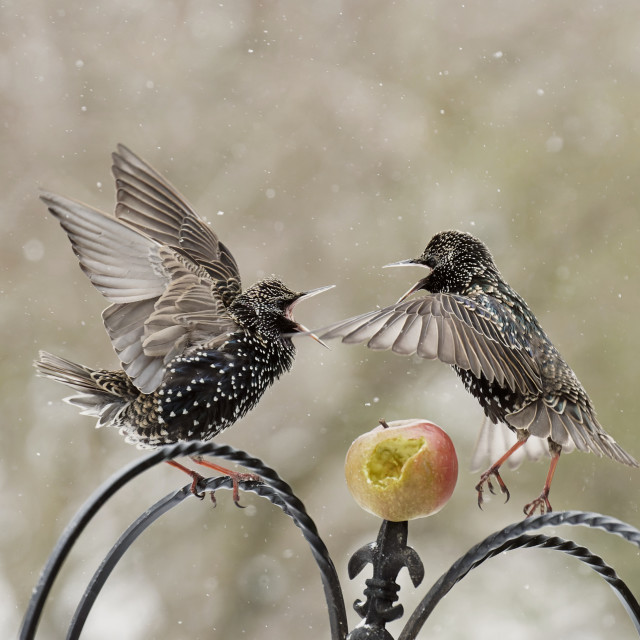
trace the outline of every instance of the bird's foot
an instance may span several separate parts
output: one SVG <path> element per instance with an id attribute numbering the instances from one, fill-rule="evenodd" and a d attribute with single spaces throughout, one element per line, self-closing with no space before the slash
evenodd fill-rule
<path id="1" fill-rule="evenodd" d="M 232 499 L 237 507 L 244 508 L 239 502 L 239 482 L 248 481 L 255 481 L 260 482 L 263 480 L 258 476 L 254 474 L 236 472 L 214 464 L 195 456 L 191 458 L 199 464 L 215 470 L 230 477 L 232 481 Z M 207 478 L 196 472 L 173 460 L 169 460 L 167 463 L 179 469 L 190 476 L 192 480 L 190 491 L 194 496 L 202 500 L 205 496 L 205 492 L 199 488 L 201 484 L 206 482 Z M 210 498 L 214 508 L 217 504 L 217 502 L 214 491 L 210 491 Z"/>
<path id="2" fill-rule="evenodd" d="M 232 498 L 235 505 L 240 508 L 244 508 L 239 501 L 239 482 L 251 481 L 256 482 L 262 482 L 262 478 L 255 474 L 233 471 L 224 467 L 215 464 L 197 456 L 192 456 L 192 460 L 196 463 L 224 474 L 230 477 L 232 481 Z M 211 494 L 214 507 L 216 502 L 213 491 Z"/>
<path id="3" fill-rule="evenodd" d="M 526 517 L 533 516 L 538 509 L 541 515 L 554 511 L 553 510 L 548 498 L 549 492 L 548 487 L 545 487 L 539 497 L 524 506 L 523 511 Z"/>
<path id="4" fill-rule="evenodd" d="M 205 477 L 198 473 L 173 460 L 167 460 L 166 463 L 184 472 L 192 478 L 192 483 L 189 491 L 196 497 L 200 499 L 204 499 L 204 491 L 199 490 L 200 483 L 206 481 Z M 215 505 L 215 497 L 213 500 Z"/>
<path id="5" fill-rule="evenodd" d="M 234 472 L 229 471 L 227 474 L 232 480 L 232 498 L 236 507 L 245 508 L 244 505 L 239 504 L 239 482 L 251 481 L 256 482 L 263 482 L 261 477 L 255 474 Z"/>
<path id="6" fill-rule="evenodd" d="M 479 483 L 476 485 L 475 489 L 478 494 L 478 505 L 481 510 L 484 501 L 483 496 L 484 488 L 483 486 L 485 483 L 491 494 L 495 495 L 494 485 L 491 481 L 491 475 L 495 478 L 501 492 L 506 495 L 505 504 L 510 498 L 510 493 L 506 485 L 502 479 L 499 472 L 499 466 L 494 465 L 481 475 Z"/>
<path id="7" fill-rule="evenodd" d="M 203 500 L 205 496 L 205 492 L 198 489 L 198 485 L 206 480 L 203 475 L 193 472 L 189 474 L 192 478 L 192 483 L 190 489 L 190 491 L 193 495 L 201 500 Z"/>
<path id="8" fill-rule="evenodd" d="M 543 489 L 539 497 L 524 506 L 523 511 L 526 517 L 533 516 L 538 509 L 542 515 L 553 511 L 548 498 L 551 484 L 559 459 L 560 454 L 562 450 L 560 446 L 550 441 L 550 450 L 552 457 L 547 476 Z"/>

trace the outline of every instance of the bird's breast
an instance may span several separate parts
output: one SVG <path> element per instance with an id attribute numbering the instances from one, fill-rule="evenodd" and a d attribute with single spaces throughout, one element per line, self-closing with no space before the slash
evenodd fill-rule
<path id="1" fill-rule="evenodd" d="M 262 344 L 253 343 L 241 337 L 234 338 L 217 350 L 196 350 L 188 355 L 179 356 L 169 363 L 163 382 L 156 393 L 158 417 L 165 426 L 167 442 L 185 439 L 209 439 L 234 423 L 248 412 L 259 400 L 270 385 L 291 366 L 291 360 Z"/>
<path id="2" fill-rule="evenodd" d="M 482 375 L 478 378 L 469 370 L 464 370 L 454 366 L 453 368 L 462 381 L 467 391 L 476 398 L 486 414 L 494 423 L 505 422 L 505 416 L 522 407 L 526 399 L 519 393 L 512 390 L 508 387 L 499 385 L 495 380 L 490 382 Z"/>

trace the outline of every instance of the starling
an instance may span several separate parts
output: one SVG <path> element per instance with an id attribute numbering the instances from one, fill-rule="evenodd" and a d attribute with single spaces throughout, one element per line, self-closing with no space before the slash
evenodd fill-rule
<path id="1" fill-rule="evenodd" d="M 547 440 L 551 462 L 542 494 L 523 508 L 526 515 L 552 510 L 548 497 L 551 482 L 561 452 L 575 448 L 637 467 L 637 461 L 620 447 L 598 422 L 591 400 L 574 373 L 551 342 L 523 299 L 507 283 L 499 272 L 487 247 L 478 239 L 467 233 L 456 231 L 444 231 L 433 237 L 420 257 L 399 262 L 387 266 L 413 265 L 428 268 L 431 272 L 407 291 L 396 304 L 342 321 L 316 333 L 325 339 L 341 337 L 344 343 L 366 343 L 369 348 L 376 350 L 390 349 L 399 354 L 439 360 L 452 366 L 466 388 L 479 402 L 492 423 L 504 422 L 517 436 L 517 442 L 483 474 L 477 486 L 478 504 L 482 506 L 484 485 L 493 493 L 492 476 L 508 500 L 509 493 L 499 473 L 501 465 L 532 436 Z M 427 295 L 408 301 L 404 300 L 418 290 L 425 290 Z"/>
<path id="2" fill-rule="evenodd" d="M 242 292 L 238 267 L 231 253 L 167 180 L 121 144 L 112 156 L 117 192 L 115 217 L 61 196 L 45 192 L 41 198 L 67 234 L 83 271 L 110 303 L 101 316 L 122 368 L 114 371 L 88 368 L 42 351 L 36 365 L 39 374 L 70 386 L 80 393 L 65 400 L 81 408 L 81 413 L 98 418 L 97 426 L 113 426 L 139 448 L 153 448 L 182 441 L 211 439 L 253 409 L 268 387 L 292 366 L 295 350 L 291 335 L 308 330 L 292 318 L 293 307 L 300 301 L 331 287 L 325 287 L 302 293 L 293 291 L 275 277 L 263 279 Z M 174 462 L 194 478 L 194 491 L 199 475 Z M 237 481 L 234 486 L 234 499 L 237 503 Z M 196 460 L 223 471 L 228 470 Z"/>

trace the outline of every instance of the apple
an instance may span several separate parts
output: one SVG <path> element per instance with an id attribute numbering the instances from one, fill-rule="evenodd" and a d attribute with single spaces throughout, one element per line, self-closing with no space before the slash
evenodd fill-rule
<path id="1" fill-rule="evenodd" d="M 407 419 L 387 423 L 382 420 L 380 425 L 360 436 L 353 442 L 347 453 L 345 467 L 347 484 L 356 502 L 364 509 L 386 520 L 397 522 L 432 515 L 441 509 L 451 497 L 457 480 L 458 462 L 454 446 L 448 435 L 434 423 L 423 419 Z"/>

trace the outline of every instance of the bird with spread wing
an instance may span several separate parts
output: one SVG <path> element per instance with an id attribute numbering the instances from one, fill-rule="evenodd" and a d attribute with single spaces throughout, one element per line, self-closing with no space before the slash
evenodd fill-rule
<path id="1" fill-rule="evenodd" d="M 121 144 L 113 155 L 113 173 L 116 181 L 117 201 L 114 217 L 86 205 L 50 192 L 40 197 L 67 234 L 84 273 L 110 304 L 103 313 L 103 323 L 122 367 L 117 370 L 94 369 L 42 351 L 36 365 L 39 374 L 65 384 L 80 392 L 66 400 L 98 420 L 98 426 L 116 426 L 129 442 L 147 449 L 186 440 L 208 440 L 228 428 L 255 406 L 269 386 L 292 367 L 295 351 L 291 335 L 308 331 L 293 319 L 292 311 L 299 302 L 331 287 L 296 293 L 275 277 L 265 278 L 242 291 L 239 270 L 233 255 L 167 179 Z M 194 478 L 194 491 L 199 476 L 174 462 Z M 233 495 L 237 503 L 237 481 Z M 205 463 L 224 472 L 229 470 Z"/>
<path id="2" fill-rule="evenodd" d="M 478 504 L 482 505 L 485 484 L 493 493 L 492 478 L 497 482 L 502 492 L 510 496 L 499 471 L 503 463 L 532 437 L 546 440 L 551 458 L 550 468 L 541 494 L 523 508 L 526 515 L 552 510 L 548 497 L 551 483 L 561 453 L 575 448 L 637 467 L 637 461 L 617 444 L 598 422 L 592 402 L 576 376 L 547 336 L 525 302 L 507 283 L 499 272 L 487 247 L 478 239 L 467 233 L 456 231 L 444 231 L 433 237 L 420 257 L 399 262 L 388 266 L 417 266 L 429 269 L 429 273 L 404 294 L 396 304 L 339 322 L 316 332 L 321 339 L 341 338 L 344 343 L 365 343 L 372 350 L 389 350 L 402 355 L 416 354 L 424 359 L 437 359 L 452 366 L 466 388 L 478 400 L 491 422 L 506 424 L 517 436 L 516 443 L 482 474 L 477 485 Z M 424 295 L 410 300 L 406 299 L 416 291 L 426 291 Z"/>

